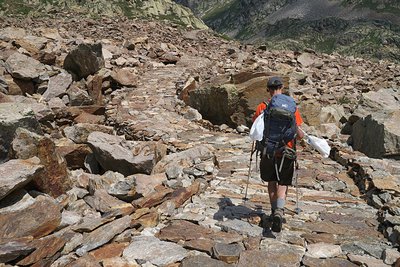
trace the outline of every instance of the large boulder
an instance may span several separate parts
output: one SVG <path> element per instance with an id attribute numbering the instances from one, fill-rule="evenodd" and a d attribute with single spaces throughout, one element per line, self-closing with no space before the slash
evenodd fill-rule
<path id="1" fill-rule="evenodd" d="M 1 201 L 6 204 L 0 208 L 0 240 L 11 240 L 17 238 L 31 236 L 35 238 L 39 238 L 47 235 L 51 233 L 59 226 L 61 219 L 60 207 L 54 199 L 48 196 L 40 195 L 33 199 L 28 193 L 20 192 L 17 194 L 13 194 Z"/>
<path id="2" fill-rule="evenodd" d="M 29 130 L 22 128 L 18 128 L 15 133 L 15 137 L 12 143 L 11 149 L 11 153 L 13 157 L 21 159 L 27 159 L 33 157 L 37 157 L 40 159 L 40 163 L 44 166 L 44 171 L 42 175 L 33 179 L 33 183 L 37 188 L 39 190 L 55 197 L 67 192 L 71 187 L 72 183 L 69 179 L 66 160 L 57 152 L 54 142 L 49 138 L 29 131 Z"/>
<path id="3" fill-rule="evenodd" d="M 365 153 L 367 156 L 375 158 L 390 157 L 399 157 L 400 153 L 400 126 L 397 119 L 400 117 L 400 110 L 388 110 L 371 114 L 359 120 L 353 125 L 353 129 L 351 137 L 351 143 L 354 149 Z"/>
<path id="4" fill-rule="evenodd" d="M 95 73 L 103 67 L 105 66 L 105 62 L 102 53 L 102 46 L 100 42 L 96 44 L 81 44 L 70 52 L 66 57 L 64 61 L 64 68 L 68 71 L 76 75 L 77 80 L 84 78 Z"/>
<path id="5" fill-rule="evenodd" d="M 0 162 L 7 159 L 10 146 L 15 132 L 17 128 L 21 127 L 40 134 L 42 133 L 38 120 L 35 117 L 33 110 L 28 108 L 26 104 L 18 103 L 0 103 Z"/>
<path id="6" fill-rule="evenodd" d="M 269 96 L 266 88 L 266 84 L 269 77 L 275 75 L 271 73 L 259 73 L 244 72 L 229 76 L 218 77 L 208 83 L 198 85 L 194 82 L 188 83 L 180 94 L 181 99 L 191 106 L 199 111 L 205 119 L 209 120 L 215 124 L 227 124 L 231 126 L 244 125 L 251 125 L 251 118 L 258 104 L 267 100 Z M 288 79 L 284 77 L 284 82 L 287 87 Z"/>
<path id="7" fill-rule="evenodd" d="M 359 105 L 350 118 L 349 121 L 352 125 L 351 134 L 351 143 L 354 149 L 365 153 L 367 156 L 375 158 L 390 157 L 399 157 L 400 153 L 400 127 L 398 123 L 398 119 L 400 114 L 399 108 L 400 104 L 399 93 L 399 89 L 382 89 L 378 91 L 372 91 L 362 94 Z"/>
<path id="8" fill-rule="evenodd" d="M 24 80 L 33 80 L 37 78 L 45 72 L 45 65 L 44 65 L 35 59 L 19 53 L 14 53 L 7 58 L 6 65 L 7 71 L 11 74 L 13 78 Z"/>
<path id="9" fill-rule="evenodd" d="M 124 138 L 100 132 L 93 132 L 88 137 L 88 142 L 91 147 L 95 157 L 98 162 L 104 170 L 112 170 L 123 174 L 126 176 L 138 173 L 150 174 L 153 168 L 156 164 L 166 153 L 166 146 L 160 143 L 152 142 L 127 142 Z"/>
<path id="10" fill-rule="evenodd" d="M 27 184 L 32 180 L 36 178 L 41 174 L 43 170 L 43 166 L 38 164 L 40 163 L 39 158 L 33 158 L 25 160 L 10 160 L 3 164 L 0 164 L 0 200 L 19 188 L 21 188 Z"/>

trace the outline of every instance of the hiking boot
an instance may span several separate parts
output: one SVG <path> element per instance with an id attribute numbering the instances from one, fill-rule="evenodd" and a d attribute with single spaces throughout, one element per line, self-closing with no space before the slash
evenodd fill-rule
<path id="1" fill-rule="evenodd" d="M 284 211 L 283 209 L 276 209 L 272 217 L 272 225 L 271 230 L 275 232 L 281 232 L 282 228 L 283 217 Z"/>

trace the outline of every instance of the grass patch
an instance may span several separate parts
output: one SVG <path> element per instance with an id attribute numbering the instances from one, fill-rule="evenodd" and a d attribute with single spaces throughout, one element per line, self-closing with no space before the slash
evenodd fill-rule
<path id="1" fill-rule="evenodd" d="M 233 19 L 232 16 L 236 17 L 241 11 L 240 5 L 241 5 L 240 0 L 232 0 L 228 3 L 225 3 L 220 5 L 213 9 L 202 17 L 203 21 L 207 23 L 211 23 L 215 21 L 220 21 L 221 23 L 221 28 L 229 26 L 230 24 L 231 19 Z"/>

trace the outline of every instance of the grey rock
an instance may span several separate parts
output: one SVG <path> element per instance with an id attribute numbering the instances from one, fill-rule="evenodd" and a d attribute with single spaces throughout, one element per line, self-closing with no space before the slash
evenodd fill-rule
<path id="1" fill-rule="evenodd" d="M 0 161 L 6 159 L 14 134 L 17 128 L 22 127 L 27 129 L 36 133 L 42 133 L 39 123 L 36 119 L 32 109 L 27 108 L 26 104 L 12 103 L 0 103 Z"/>
<path id="2" fill-rule="evenodd" d="M 111 127 L 106 126 L 102 125 L 85 123 L 79 123 L 72 126 L 69 126 L 64 128 L 64 132 L 65 136 L 74 142 L 78 144 L 82 144 L 87 142 L 87 139 L 91 132 L 103 132 L 108 134 L 112 134 L 113 132 L 113 128 Z"/>
<path id="3" fill-rule="evenodd" d="M 44 168 L 40 163 L 39 159 L 37 157 L 25 160 L 11 160 L 7 162 L 0 165 L 0 200 L 16 190 L 24 186 L 37 177 L 41 174 Z"/>
<path id="4" fill-rule="evenodd" d="M 160 240 L 154 237 L 150 236 L 138 236 L 133 238 L 130 245 L 125 249 L 123 253 L 123 257 L 129 261 L 131 260 L 148 261 L 157 266 L 163 266 L 177 262 L 181 261 L 183 259 L 187 256 L 188 252 L 183 248 L 177 244 Z"/>
<path id="5" fill-rule="evenodd" d="M 204 256 L 198 255 L 200 256 L 191 256 L 187 257 L 182 261 L 181 266 L 182 267 L 225 267 L 232 266 L 222 261 L 219 261 L 215 259 L 209 258 L 211 257 Z"/>
<path id="6" fill-rule="evenodd" d="M 82 216 L 79 214 L 77 212 L 64 210 L 61 215 L 62 215 L 61 222 L 59 228 L 59 229 L 72 225 L 76 224 L 82 220 Z"/>
<path id="7" fill-rule="evenodd" d="M 31 240 L 29 240 L 29 238 L 25 239 L 21 238 L 23 239 L 12 240 L 5 243 L 0 243 L 0 263 L 5 263 L 13 260 L 19 257 L 21 257 L 27 255 L 35 249 L 32 245 L 29 244 Z"/>
<path id="8" fill-rule="evenodd" d="M 227 220 L 222 222 L 218 222 L 217 225 L 221 227 L 224 231 L 229 232 L 233 231 L 238 233 L 254 237 L 257 236 L 261 236 L 263 232 L 263 228 L 260 227 L 238 219 L 234 219 L 232 220 Z"/>
<path id="9" fill-rule="evenodd" d="M 400 111 L 395 110 L 393 111 L 382 111 L 371 114 L 357 121 L 353 126 L 352 136 L 351 134 L 353 148 L 360 151 L 373 158 L 378 158 L 395 156 L 400 153 L 399 142 L 400 144 L 400 127 L 397 121 L 400 115 Z"/>
<path id="10" fill-rule="evenodd" d="M 316 243 L 314 244 L 309 244 L 307 245 L 307 249 L 306 256 L 309 256 L 315 258 L 331 258 L 336 257 L 342 254 L 341 246 L 337 245 L 324 243 Z"/>
<path id="11" fill-rule="evenodd" d="M 49 81 L 47 90 L 45 91 L 43 95 L 44 99 L 49 100 L 55 97 L 59 97 L 65 94 L 66 94 L 68 87 L 71 85 L 72 81 L 72 77 L 69 73 L 63 72 L 61 72 L 61 73 L 57 75 L 50 78 Z"/>
<path id="12" fill-rule="evenodd" d="M 244 249 L 243 245 L 237 243 L 229 244 L 220 243 L 216 243 L 213 248 L 213 252 L 215 257 L 216 258 L 223 261 L 227 263 L 234 263 L 238 261 L 240 254 Z"/>
<path id="13" fill-rule="evenodd" d="M 45 72 L 45 66 L 38 61 L 32 58 L 19 53 L 14 53 L 7 59 L 6 64 L 7 71 L 15 78 L 25 80 L 33 80 L 38 78 L 41 74 Z"/>
<path id="14" fill-rule="evenodd" d="M 104 59 L 102 53 L 102 46 L 100 42 L 96 44 L 81 44 L 70 52 L 66 57 L 64 61 L 64 67 L 66 70 L 75 74 L 78 79 L 84 78 L 95 73 L 103 67 L 104 67 Z"/>
<path id="15" fill-rule="evenodd" d="M 130 226 L 131 219 L 130 216 L 125 216 L 121 218 L 102 226 L 98 228 L 92 232 L 84 236 L 82 244 L 80 248 L 76 250 L 76 254 L 80 256 L 84 255 L 85 253 L 103 245 L 111 240 L 112 238 L 126 229 Z"/>
<path id="16" fill-rule="evenodd" d="M 393 265 L 400 257 L 400 252 L 396 249 L 389 248 L 384 250 L 382 260 L 383 258 L 384 263 L 391 265 Z"/>
<path id="17" fill-rule="evenodd" d="M 212 158 L 214 154 L 213 153 L 214 149 L 209 145 L 200 145 L 181 152 L 168 155 L 164 157 L 161 161 L 157 163 L 152 172 L 153 173 L 158 173 L 165 172 L 169 166 L 176 165 L 178 162 L 180 166 L 184 167 L 188 167 L 194 165 L 194 161 L 197 159 L 206 160 Z"/>
<path id="18" fill-rule="evenodd" d="M 151 143 L 142 142 L 130 143 L 118 136 L 114 136 L 99 132 L 93 132 L 88 137 L 88 142 L 92 149 L 97 160 L 104 170 L 110 170 L 118 172 L 128 176 L 137 173 L 143 173 L 150 174 L 155 165 L 166 152 L 166 146 L 156 143 Z"/>
<path id="19" fill-rule="evenodd" d="M 82 244 L 83 240 L 83 235 L 80 233 L 74 233 L 74 234 L 65 244 L 61 252 L 62 252 L 63 255 L 68 254 L 75 250 L 76 248 Z"/>
<path id="20" fill-rule="evenodd" d="M 89 95 L 87 91 L 79 88 L 79 87 L 75 85 L 71 85 L 67 91 L 66 92 L 68 96 L 70 105 L 73 106 L 80 106 L 89 105 L 93 104 L 93 100 Z"/>

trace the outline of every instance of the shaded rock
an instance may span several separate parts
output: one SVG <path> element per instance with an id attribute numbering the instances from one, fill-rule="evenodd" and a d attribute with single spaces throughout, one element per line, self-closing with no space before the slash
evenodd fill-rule
<path id="1" fill-rule="evenodd" d="M 38 61 L 32 58 L 19 53 L 14 53 L 6 60 L 6 66 L 8 73 L 12 75 L 15 78 L 23 80 L 32 80 L 37 79 L 43 72 L 44 74 L 45 69 L 44 65 Z"/>
<path id="2" fill-rule="evenodd" d="M 43 237 L 43 238 L 36 240 L 32 241 L 32 245 L 37 249 L 28 256 L 21 260 L 16 264 L 20 265 L 24 265 L 22 266 L 30 265 L 36 263 L 40 264 L 42 259 L 43 260 L 47 258 L 50 258 L 58 252 L 64 246 L 67 237 L 58 237 L 53 235 L 51 236 Z"/>
<path id="3" fill-rule="evenodd" d="M 154 237 L 148 236 L 138 236 L 133 238 L 131 244 L 125 249 L 122 256 L 128 260 L 143 260 L 148 261 L 155 265 L 162 266 L 174 263 L 180 261 L 186 257 L 188 252 L 183 248 L 177 244 L 168 242 L 162 241 Z"/>
<path id="4" fill-rule="evenodd" d="M 227 267 L 232 265 L 227 264 L 227 263 L 210 258 L 211 257 L 202 256 L 198 255 L 200 256 L 190 256 L 186 258 L 182 261 L 180 266 L 183 267 Z"/>
<path id="5" fill-rule="evenodd" d="M 125 141 L 123 138 L 106 134 L 99 132 L 92 132 L 88 138 L 88 142 L 92 149 L 97 160 L 104 170 L 111 170 L 119 172 L 127 176 L 136 173 L 145 173 L 149 174 L 152 170 L 156 163 L 160 160 L 162 156 L 166 154 L 166 146 L 159 143 L 153 142 L 136 142 L 134 143 Z"/>
<path id="6" fill-rule="evenodd" d="M 33 202 L 18 208 L 16 207 L 12 210 L 8 210 L 4 212 L 0 212 L 0 239 L 24 237 L 25 236 L 31 236 L 38 238 L 47 235 L 55 230 L 60 225 L 61 218 L 60 208 L 51 197 L 37 196 Z"/>
<path id="7" fill-rule="evenodd" d="M 57 143 L 56 146 L 56 152 L 64 158 L 65 158 L 67 165 L 68 168 L 73 169 L 85 168 L 85 159 L 88 155 L 92 153 L 92 151 L 88 145 L 82 144 L 76 144 L 71 141 L 67 140 L 63 140 L 63 141 Z"/>
<path id="8" fill-rule="evenodd" d="M 11 103 L 0 103 L 0 143 L 3 145 L 0 145 L 0 161 L 6 159 L 15 131 L 18 127 L 22 127 L 30 130 L 37 133 L 42 133 L 39 123 L 36 119 L 32 110 L 28 108 L 25 104 Z"/>
<path id="9" fill-rule="evenodd" d="M 72 81 L 72 77 L 69 73 L 63 72 L 61 72 L 61 73 L 57 75 L 50 78 L 49 81 L 47 90 L 44 92 L 43 97 L 45 100 L 49 100 L 52 98 L 56 97 L 60 97 L 66 94 L 68 87 L 71 85 Z"/>
<path id="10" fill-rule="evenodd" d="M 35 93 L 35 88 L 34 83 L 30 80 L 25 80 L 14 78 L 10 75 L 5 75 L 5 80 L 7 87 L 7 94 L 10 95 L 24 95 L 29 94 L 31 95 Z"/>
<path id="11" fill-rule="evenodd" d="M 25 238 L 21 238 L 10 240 L 4 240 L 4 241 L 0 243 L 0 263 L 5 263 L 13 260 L 19 257 L 24 256 L 35 250 L 34 246 L 30 244 L 32 240 L 32 238 L 27 237 Z"/>
<path id="12" fill-rule="evenodd" d="M 129 203 L 127 203 L 116 198 L 108 194 L 106 190 L 102 189 L 98 190 L 96 190 L 93 196 L 88 196 L 84 197 L 85 202 L 89 204 L 92 208 L 103 213 L 111 212 L 114 214 L 123 215 L 127 215 L 133 212 L 133 206 Z"/>
<path id="13" fill-rule="evenodd" d="M 74 142 L 78 144 L 83 144 L 87 142 L 87 139 L 91 132 L 101 132 L 109 134 L 113 134 L 113 128 L 108 126 L 93 124 L 83 123 L 79 123 L 72 126 L 65 127 L 63 131 L 64 131 L 65 136 Z"/>
<path id="14" fill-rule="evenodd" d="M 7 163 L 0 164 L 0 200 L 16 190 L 24 186 L 34 179 L 37 179 L 39 175 L 42 175 L 44 169 L 40 162 L 38 158 L 32 158 L 25 160 L 12 160 L 5 162 Z"/>
<path id="15" fill-rule="evenodd" d="M 104 59 L 102 53 L 102 46 L 100 42 L 96 44 L 81 44 L 77 47 L 69 52 L 64 61 L 64 69 L 76 75 L 78 79 L 86 78 L 86 77 L 95 73 L 103 67 L 104 67 Z"/>
<path id="16" fill-rule="evenodd" d="M 367 156 L 375 158 L 390 157 L 397 157 L 400 153 L 400 127 L 397 122 L 397 120 L 400 115 L 400 111 L 396 110 L 395 111 L 379 112 L 371 114 L 366 117 L 359 120 L 353 125 L 353 129 L 351 137 L 351 143 L 354 149 L 365 153 Z"/>
<path id="17" fill-rule="evenodd" d="M 114 237 L 129 227 L 131 220 L 129 216 L 124 216 L 98 228 L 92 232 L 88 234 L 84 235 L 82 246 L 75 252 L 80 256 L 84 255 L 85 253 L 103 245 L 108 242 Z"/>
<path id="18" fill-rule="evenodd" d="M 137 196 L 136 191 L 135 184 L 136 184 L 135 180 L 133 176 L 125 177 L 119 173 L 115 173 L 111 171 L 107 171 L 104 175 L 100 176 L 100 177 L 93 175 L 89 178 L 89 191 L 93 193 L 97 190 L 102 189 L 106 190 L 108 194 L 118 198 L 125 201 L 130 202 Z"/>
<path id="19" fill-rule="evenodd" d="M 80 106 L 89 105 L 93 104 L 94 101 L 93 100 L 89 95 L 89 93 L 85 90 L 84 90 L 73 84 L 72 84 L 66 92 L 69 98 L 69 102 L 71 106 Z"/>
<path id="20" fill-rule="evenodd" d="M 29 131 L 23 128 L 18 128 L 15 133 L 15 137 L 12 143 L 12 153 L 14 157 L 24 159 L 31 157 L 36 156 L 40 159 L 40 163 L 44 166 L 44 171 L 42 175 L 33 180 L 34 185 L 40 190 L 53 196 L 56 197 L 64 193 L 70 189 L 72 185 L 67 172 L 67 165 L 65 159 L 60 156 L 56 151 L 55 145 L 51 139 Z"/>
<path id="21" fill-rule="evenodd" d="M 243 245 L 237 244 L 239 243 L 230 244 L 216 243 L 213 248 L 213 252 L 215 257 L 216 258 L 223 261 L 227 263 L 234 263 L 238 261 L 240 253 L 245 250 L 244 249 Z"/>

